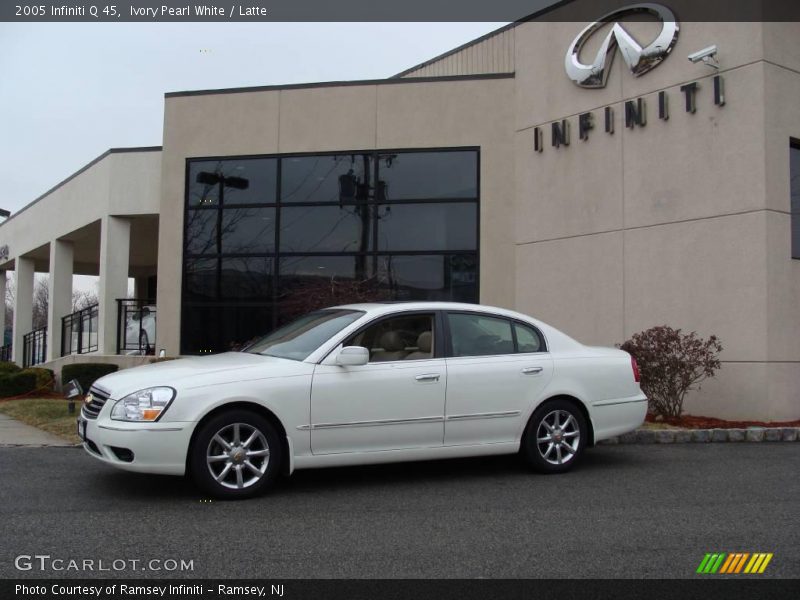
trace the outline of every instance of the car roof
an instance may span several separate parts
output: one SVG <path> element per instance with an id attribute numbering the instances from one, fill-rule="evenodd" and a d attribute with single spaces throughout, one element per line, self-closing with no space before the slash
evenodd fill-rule
<path id="1" fill-rule="evenodd" d="M 364 318 L 369 319 L 403 312 L 440 310 L 481 312 L 486 314 L 515 319 L 525 323 L 533 324 L 543 333 L 549 348 L 562 351 L 584 348 L 581 344 L 559 330 L 531 316 L 511 310 L 493 306 L 479 304 L 438 301 L 406 301 L 404 302 L 380 302 L 348 304 L 330 307 L 330 309 L 357 310 L 365 313 Z M 332 346 L 324 344 L 307 358 L 306 362 L 316 362 L 326 356 L 331 351 Z M 358 323 L 363 323 L 362 319 L 358 319 L 344 330 L 347 335 L 359 327 Z M 335 335 L 333 340 L 338 340 Z"/>
<path id="2" fill-rule="evenodd" d="M 330 308 L 364 311 L 373 315 L 422 310 L 446 310 L 477 311 L 496 314 L 525 320 L 536 321 L 533 317 L 514 311 L 498 307 L 480 304 L 438 301 L 387 301 L 385 302 L 359 303 L 335 306 Z"/>

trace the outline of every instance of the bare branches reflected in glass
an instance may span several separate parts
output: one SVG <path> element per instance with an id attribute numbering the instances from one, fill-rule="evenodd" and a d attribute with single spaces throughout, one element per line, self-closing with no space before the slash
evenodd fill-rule
<path id="1" fill-rule="evenodd" d="M 371 151 L 314 155 L 190 160 L 187 167 L 182 330 L 182 353 L 216 352 L 234 348 L 304 313 L 328 306 L 384 300 L 431 299 L 477 301 L 478 199 L 478 150 L 472 149 L 432 151 Z"/>

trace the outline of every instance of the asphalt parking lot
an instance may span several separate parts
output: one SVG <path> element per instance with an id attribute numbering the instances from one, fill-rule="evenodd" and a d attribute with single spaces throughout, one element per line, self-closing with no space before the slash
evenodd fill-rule
<path id="1" fill-rule="evenodd" d="M 193 572 L 150 573 L 153 577 L 332 578 L 433 578 L 692 577 L 705 552 L 774 552 L 774 557 L 763 577 L 800 577 L 800 476 L 800 443 L 710 444 L 600 446 L 588 452 L 581 466 L 565 476 L 531 475 L 513 456 L 297 472 L 266 497 L 236 503 L 206 502 L 184 479 L 123 473 L 97 463 L 77 448 L 0 448 L 1 577 L 82 577 L 92 573 L 16 570 L 13 559 L 20 555 L 46 554 L 62 559 L 192 559 Z M 149 574 L 124 569 L 101 576 L 141 577 Z"/>

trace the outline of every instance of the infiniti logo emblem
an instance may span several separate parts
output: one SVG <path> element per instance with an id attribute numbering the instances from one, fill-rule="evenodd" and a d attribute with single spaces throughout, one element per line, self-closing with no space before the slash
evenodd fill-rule
<path id="1" fill-rule="evenodd" d="M 581 31 L 568 49 L 565 59 L 565 69 L 571 80 L 579 86 L 589 88 L 601 88 L 605 87 L 617 46 L 632 75 L 639 77 L 659 65 L 671 52 L 678 39 L 679 27 L 671 10 L 661 5 L 648 3 L 642 3 L 625 7 L 607 14 Z M 661 31 L 649 45 L 642 47 L 617 21 L 625 17 L 636 15 L 651 15 L 657 17 L 662 23 Z M 579 61 L 581 50 L 589 38 L 602 27 L 611 22 L 615 23 L 603 41 L 593 63 L 588 65 Z"/>

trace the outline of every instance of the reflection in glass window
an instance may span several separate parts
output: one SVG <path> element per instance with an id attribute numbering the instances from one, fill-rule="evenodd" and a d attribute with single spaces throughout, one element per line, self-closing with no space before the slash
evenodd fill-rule
<path id="1" fill-rule="evenodd" d="M 469 302 L 477 302 L 477 262 L 474 255 L 396 255 L 379 257 L 378 279 L 380 287 L 392 298 L 398 300 L 435 300 Z"/>
<path id="2" fill-rule="evenodd" d="M 188 299 L 197 300 L 203 300 L 215 299 L 217 295 L 217 258 L 201 258 L 199 259 L 187 259 L 185 263 L 185 280 L 184 297 Z"/>
<path id="3" fill-rule="evenodd" d="M 790 193 L 792 249 L 792 258 L 800 258 L 800 141 L 793 140 L 790 149 Z"/>
<path id="4" fill-rule="evenodd" d="M 224 205 L 263 203 L 276 203 L 277 159 L 269 158 L 259 158 L 257 159 L 237 159 L 210 161 L 192 161 L 189 168 L 188 197 L 188 206 L 200 206 L 219 205 L 222 197 Z"/>
<path id="5" fill-rule="evenodd" d="M 376 281 L 372 276 L 371 258 L 365 255 L 356 256 L 329 256 L 289 257 L 281 258 L 279 262 L 280 277 L 277 298 L 280 308 L 280 322 L 286 322 L 307 312 L 336 305 L 372 301 L 379 298 Z"/>
<path id="6" fill-rule="evenodd" d="M 455 151 L 451 152 L 405 152 L 389 154 L 381 153 L 378 165 L 378 174 L 386 201 L 417 199 L 430 199 L 477 198 L 478 184 L 477 153 L 473 151 Z M 385 200 L 379 196 L 379 201 Z"/>
<path id="7" fill-rule="evenodd" d="M 371 207 L 367 205 L 345 205 L 341 206 L 318 206 L 286 207 L 281 210 L 280 252 L 364 252 L 370 250 L 371 230 L 372 226 Z"/>
<path id="8" fill-rule="evenodd" d="M 366 199 L 369 194 L 370 181 L 372 177 L 372 155 L 355 154 L 353 155 L 330 155 L 286 157 L 281 160 L 281 202 L 286 203 L 311 202 L 353 202 Z"/>
<path id="9" fill-rule="evenodd" d="M 512 354 L 515 350 L 510 322 L 504 319 L 483 316 L 478 314 L 450 313 L 448 317 L 449 322 L 453 355 L 457 357 L 476 356 L 486 356 Z"/>
<path id="10" fill-rule="evenodd" d="M 233 258 L 222 258 L 221 263 L 221 294 L 223 298 L 245 301 L 262 300 L 268 301 L 272 299 L 273 275 L 274 258 L 266 257 L 237 257 Z"/>
<path id="11" fill-rule="evenodd" d="M 214 353 L 240 349 L 266 334 L 274 328 L 272 308 L 270 305 L 249 306 L 229 305 L 217 305 L 207 306 L 190 304 L 183 307 L 182 311 L 181 326 L 182 332 L 181 337 L 183 346 L 196 354 Z"/>
<path id="12" fill-rule="evenodd" d="M 378 209 L 378 251 L 435 251 L 444 250 L 453 251 L 464 250 L 471 251 L 477 247 L 477 203 L 436 203 L 381 205 Z"/>
<path id="13" fill-rule="evenodd" d="M 185 246 L 187 254 L 213 254 L 217 253 L 217 227 L 218 211 L 214 210 L 190 210 L 186 212 L 185 237 Z"/>
<path id="14" fill-rule="evenodd" d="M 222 253 L 233 254 L 254 254 L 275 252 L 275 208 L 236 208 L 222 210 L 222 230 L 221 241 Z"/>
<path id="15" fill-rule="evenodd" d="M 221 351 L 311 311 L 337 305 L 388 300 L 450 300 L 470 302 L 478 301 L 478 150 L 368 151 L 334 154 L 189 160 L 187 164 L 184 258 L 182 353 Z M 265 326 L 265 331 L 251 332 L 246 325 L 249 317 L 255 329 Z"/>
<path id="16" fill-rule="evenodd" d="M 264 338 L 257 341 L 244 350 L 247 352 L 301 361 L 305 359 L 333 336 L 364 315 L 363 311 L 349 310 L 324 310 L 306 314 L 289 324 L 280 328 Z"/>

